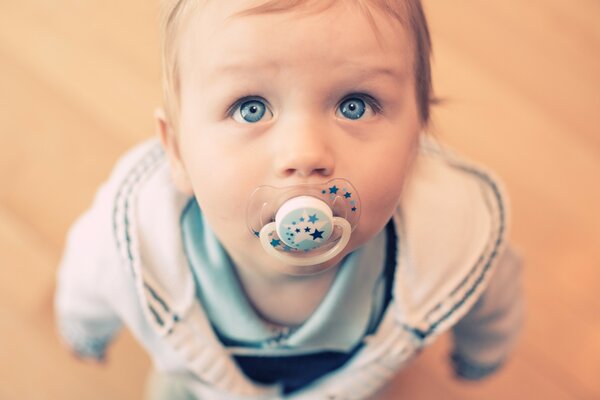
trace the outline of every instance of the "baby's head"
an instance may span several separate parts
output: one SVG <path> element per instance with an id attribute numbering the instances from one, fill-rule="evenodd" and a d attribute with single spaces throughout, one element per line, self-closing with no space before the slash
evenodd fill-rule
<path id="1" fill-rule="evenodd" d="M 334 178 L 344 178 L 353 183 L 361 198 L 362 218 L 347 248 L 333 263 L 380 232 L 396 209 L 406 175 L 415 154 L 419 134 L 428 122 L 431 97 L 430 42 L 427 25 L 419 0 L 173 0 L 164 2 L 162 55 L 166 114 L 159 114 L 159 129 L 179 189 L 195 195 L 205 217 L 236 263 L 256 269 L 272 263 L 246 228 L 244 215 L 248 198 L 255 188 L 264 185 L 283 187 L 307 183 L 322 183 Z"/>
<path id="2" fill-rule="evenodd" d="M 362 9 L 368 18 L 372 10 L 377 10 L 400 22 L 410 35 L 410 39 L 412 43 L 415 86 L 415 94 L 422 123 L 427 126 L 430 115 L 429 111 L 433 96 L 430 61 L 431 55 L 431 44 L 428 26 L 420 0 L 349 0 L 346 2 Z M 195 11 L 210 0 L 161 0 L 161 55 L 163 90 L 166 115 L 175 126 L 178 120 L 180 99 L 180 76 L 178 55 L 180 50 L 180 42 L 181 36 L 189 20 L 193 15 Z M 297 10 L 307 12 L 316 12 L 330 7 L 343 1 L 337 0 L 263 0 L 261 1 L 239 1 L 229 2 L 240 6 L 240 14 L 265 13 L 278 13 Z"/>

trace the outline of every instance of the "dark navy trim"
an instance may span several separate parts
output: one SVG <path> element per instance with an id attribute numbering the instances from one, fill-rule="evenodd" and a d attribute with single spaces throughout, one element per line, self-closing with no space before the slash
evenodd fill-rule
<path id="1" fill-rule="evenodd" d="M 386 255 L 383 274 L 384 274 L 384 283 L 385 281 L 383 306 L 380 313 L 375 322 L 365 334 L 368 335 L 376 332 L 380 324 L 384 317 L 388 307 L 393 297 L 393 290 L 397 265 L 398 255 L 400 251 L 396 228 L 393 219 L 391 219 L 386 226 L 387 239 L 386 248 Z"/>
<path id="2" fill-rule="evenodd" d="M 161 327 L 164 326 L 164 322 L 163 320 L 153 306 L 149 304 L 147 304 L 148 307 L 150 311 L 154 317 L 156 321 Z"/>
<path id="3" fill-rule="evenodd" d="M 348 353 L 331 351 L 291 356 L 258 356 L 234 355 L 234 359 L 246 376 L 256 382 L 264 384 L 281 384 L 284 395 L 291 394 L 309 385 L 323 376 L 338 369 L 344 365 L 363 347 L 361 343 Z"/>
<path id="4" fill-rule="evenodd" d="M 117 248 L 120 252 L 121 248 L 126 248 L 129 262 L 132 267 L 133 255 L 131 249 L 131 238 L 129 230 L 130 229 L 128 215 L 130 198 L 135 186 L 139 183 L 143 176 L 153 167 L 158 165 L 157 161 L 161 159 L 164 154 L 160 145 L 155 145 L 149 150 L 132 166 L 130 170 L 123 179 L 118 189 L 114 199 L 112 217 L 113 215 L 113 234 Z M 120 204 L 124 201 L 124 208 L 125 244 L 121 243 L 117 230 L 118 210 Z M 131 272 L 135 275 L 135 271 L 131 268 Z"/>
<path id="5" fill-rule="evenodd" d="M 166 303 L 156 292 L 147 282 L 144 282 L 144 286 L 149 292 L 154 299 L 163 307 L 164 311 L 168 313 L 170 312 L 170 308 L 169 307 Z"/>

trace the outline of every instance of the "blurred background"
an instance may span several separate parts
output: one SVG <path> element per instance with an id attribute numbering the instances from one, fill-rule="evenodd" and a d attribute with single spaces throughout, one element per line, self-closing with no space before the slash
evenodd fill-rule
<path id="1" fill-rule="evenodd" d="M 524 256 L 528 322 L 515 353 L 503 370 L 485 382 L 470 385 L 453 380 L 447 361 L 449 339 L 445 336 L 428 349 L 383 392 L 380 399 L 600 399 L 600 2 L 596 0 L 424 0 L 434 43 L 434 86 L 446 103 L 435 109 L 433 130 L 437 136 L 472 160 L 488 165 L 502 177 L 513 199 L 512 241 Z M 52 312 L 54 277 L 69 226 L 91 203 L 94 193 L 120 155 L 135 143 L 154 134 L 153 111 L 161 100 L 158 48 L 158 2 L 145 0 L 18 0 L 0 0 L 0 399 L 140 399 L 150 360 L 126 331 L 120 335 L 104 366 L 77 361 L 61 346 L 55 334 Z"/>

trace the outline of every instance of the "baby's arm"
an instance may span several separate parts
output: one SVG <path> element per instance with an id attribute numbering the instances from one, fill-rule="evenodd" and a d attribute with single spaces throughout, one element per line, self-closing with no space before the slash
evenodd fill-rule
<path id="1" fill-rule="evenodd" d="M 120 267 L 118 255 L 113 245 L 109 204 L 107 197 L 109 191 L 105 185 L 97 194 L 93 207 L 76 221 L 69 233 L 66 247 L 59 270 L 55 303 L 55 307 L 58 329 L 62 338 L 78 357 L 103 360 L 107 346 L 122 324 L 111 306 L 112 297 L 117 297 L 119 283 L 116 269 Z"/>
<path id="2" fill-rule="evenodd" d="M 498 262 L 494 276 L 482 296 L 471 310 L 453 327 L 454 345 L 452 360 L 455 372 L 459 377 L 474 380 L 484 378 L 498 369 L 503 363 L 513 346 L 522 324 L 523 310 L 523 303 L 521 283 L 521 260 L 509 246 Z"/>

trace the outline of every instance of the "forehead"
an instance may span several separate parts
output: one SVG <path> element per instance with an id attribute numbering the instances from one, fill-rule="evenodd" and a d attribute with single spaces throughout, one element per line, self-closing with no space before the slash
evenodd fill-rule
<path id="1" fill-rule="evenodd" d="M 179 40 L 181 73 L 220 69 L 234 69 L 248 63 L 255 65 L 258 59 L 263 67 L 276 67 L 281 64 L 323 68 L 329 64 L 338 68 L 350 67 L 365 68 L 369 66 L 408 71 L 412 63 L 412 49 L 411 36 L 399 18 L 385 13 L 379 8 L 366 1 L 314 1 L 300 2 L 298 6 L 277 9 L 277 4 L 286 2 L 268 2 L 272 7 L 265 7 L 265 1 L 231 0 L 227 1 L 207 1 L 197 7 L 183 28 Z"/>

